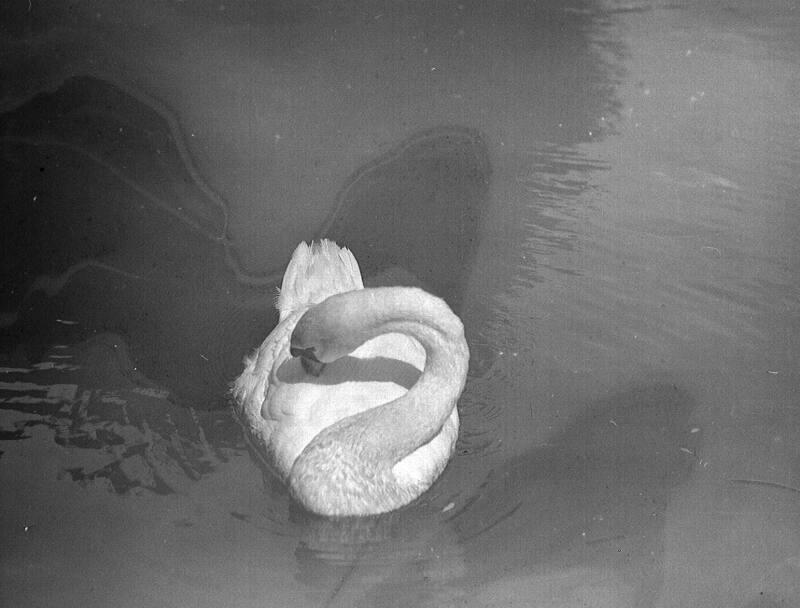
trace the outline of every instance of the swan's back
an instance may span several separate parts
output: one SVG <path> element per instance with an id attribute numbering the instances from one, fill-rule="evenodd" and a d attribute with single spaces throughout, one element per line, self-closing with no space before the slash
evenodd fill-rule
<path id="1" fill-rule="evenodd" d="M 335 294 L 364 288 L 358 263 L 352 253 L 346 248 L 340 247 L 333 241 L 324 239 L 309 245 L 302 241 L 295 250 L 285 272 L 276 305 L 282 321 L 293 312 L 304 309 Z"/>
<path id="2" fill-rule="evenodd" d="M 456 403 L 465 382 L 468 351 L 460 321 L 443 326 L 440 316 L 455 317 L 442 301 L 415 288 L 384 288 L 364 290 L 359 268 L 351 252 L 327 240 L 311 244 L 299 243 L 287 267 L 276 303 L 281 320 L 256 352 L 245 359 L 245 369 L 232 385 L 236 414 L 244 427 L 246 438 L 262 461 L 289 485 L 293 496 L 310 511 L 331 516 L 375 514 L 398 508 L 425 491 L 441 473 L 454 450 L 459 422 Z M 347 355 L 327 360 L 319 374 L 310 374 L 300 358 L 292 357 L 291 344 L 298 322 L 310 311 L 321 311 L 321 327 L 331 328 L 347 346 Z M 324 301 L 332 302 L 336 295 L 347 313 L 325 317 Z M 365 338 L 361 345 L 347 343 L 353 335 Z"/>

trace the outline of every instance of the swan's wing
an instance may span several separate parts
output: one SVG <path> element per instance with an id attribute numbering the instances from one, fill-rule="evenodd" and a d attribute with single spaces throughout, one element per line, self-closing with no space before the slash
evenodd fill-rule
<path id="1" fill-rule="evenodd" d="M 320 302 L 333 294 L 364 288 L 358 263 L 352 253 L 346 248 L 340 247 L 332 241 L 324 239 L 311 245 L 301 242 L 295 250 L 285 272 L 276 305 L 282 321 L 292 313 Z"/>
<path id="2" fill-rule="evenodd" d="M 262 461 L 279 476 L 286 480 L 296 457 L 318 432 L 352 412 L 353 400 L 341 394 L 341 387 L 330 387 L 305 373 L 299 360 L 291 356 L 289 350 L 290 336 L 304 309 L 294 313 L 279 323 L 254 353 L 245 359 L 245 369 L 233 383 L 234 411 L 243 427 L 246 439 Z"/>
<path id="3" fill-rule="evenodd" d="M 289 340 L 299 314 L 280 322 L 253 354 L 245 358 L 245 369 L 234 382 L 231 388 L 231 392 L 234 399 L 234 412 L 244 428 L 247 440 L 265 463 L 272 468 L 276 468 L 275 458 L 270 448 L 281 420 L 263 415 L 268 409 L 268 401 L 272 392 L 277 369 L 290 355 L 288 351 Z M 277 470 L 282 477 L 285 471 Z"/>

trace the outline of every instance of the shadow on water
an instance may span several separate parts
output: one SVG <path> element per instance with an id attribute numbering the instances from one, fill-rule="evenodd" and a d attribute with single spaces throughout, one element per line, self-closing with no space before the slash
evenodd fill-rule
<path id="1" fill-rule="evenodd" d="M 696 402 L 688 391 L 667 381 L 628 388 L 581 408 L 581 414 L 546 443 L 492 471 L 468 507 L 452 513 L 449 521 L 465 548 L 469 575 L 465 582 L 468 586 L 523 575 L 530 576 L 531 598 L 537 593 L 535 577 L 550 568 L 611 569 L 644 600 L 654 599 L 660 587 L 665 513 L 672 491 L 687 481 L 699 461 L 696 455 L 703 444 L 700 432 L 689 425 Z M 487 563 L 485 555 L 499 556 L 494 562 Z M 509 587 L 508 593 L 518 593 L 520 589 Z M 635 605 L 652 605 L 648 600 Z"/>
<path id="2" fill-rule="evenodd" d="M 319 233 L 349 246 L 354 253 L 365 275 L 374 278 L 372 283 L 420 285 L 444 297 L 456 311 L 460 311 L 464 287 L 475 256 L 484 208 L 488 198 L 490 167 L 485 145 L 479 133 L 465 128 L 435 128 L 408 140 L 395 150 L 360 169 L 340 192 L 336 211 Z"/>

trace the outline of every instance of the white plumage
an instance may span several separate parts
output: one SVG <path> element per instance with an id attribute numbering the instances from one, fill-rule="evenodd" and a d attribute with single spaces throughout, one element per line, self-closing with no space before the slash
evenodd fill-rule
<path id="1" fill-rule="evenodd" d="M 245 369 L 233 385 L 236 412 L 253 449 L 288 484 L 294 497 L 311 511 L 330 516 L 359 515 L 384 512 L 406 504 L 427 489 L 440 474 L 453 451 L 458 431 L 457 401 L 466 379 L 468 352 L 461 322 L 442 300 L 419 289 L 402 287 L 364 289 L 358 265 L 351 251 L 325 240 L 310 246 L 302 242 L 295 251 L 285 273 L 277 303 L 281 320 L 257 350 L 245 360 Z"/>

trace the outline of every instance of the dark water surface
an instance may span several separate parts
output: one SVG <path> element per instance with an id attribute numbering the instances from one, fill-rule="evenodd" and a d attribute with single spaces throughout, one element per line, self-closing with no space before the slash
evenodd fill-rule
<path id="1" fill-rule="evenodd" d="M 7 3 L 0 9 L 0 154 L 3 212 L 0 227 L 0 604 L 12 606 L 672 606 L 800 606 L 800 12 L 791 2 L 511 2 Z M 370 284 L 415 284 L 446 297 L 465 321 L 472 357 L 456 456 L 431 491 L 405 510 L 380 517 L 337 522 L 311 517 L 290 502 L 284 488 L 255 465 L 230 414 L 225 390 L 247 352 L 272 328 L 275 287 L 295 243 L 323 235 L 352 247 Z"/>

